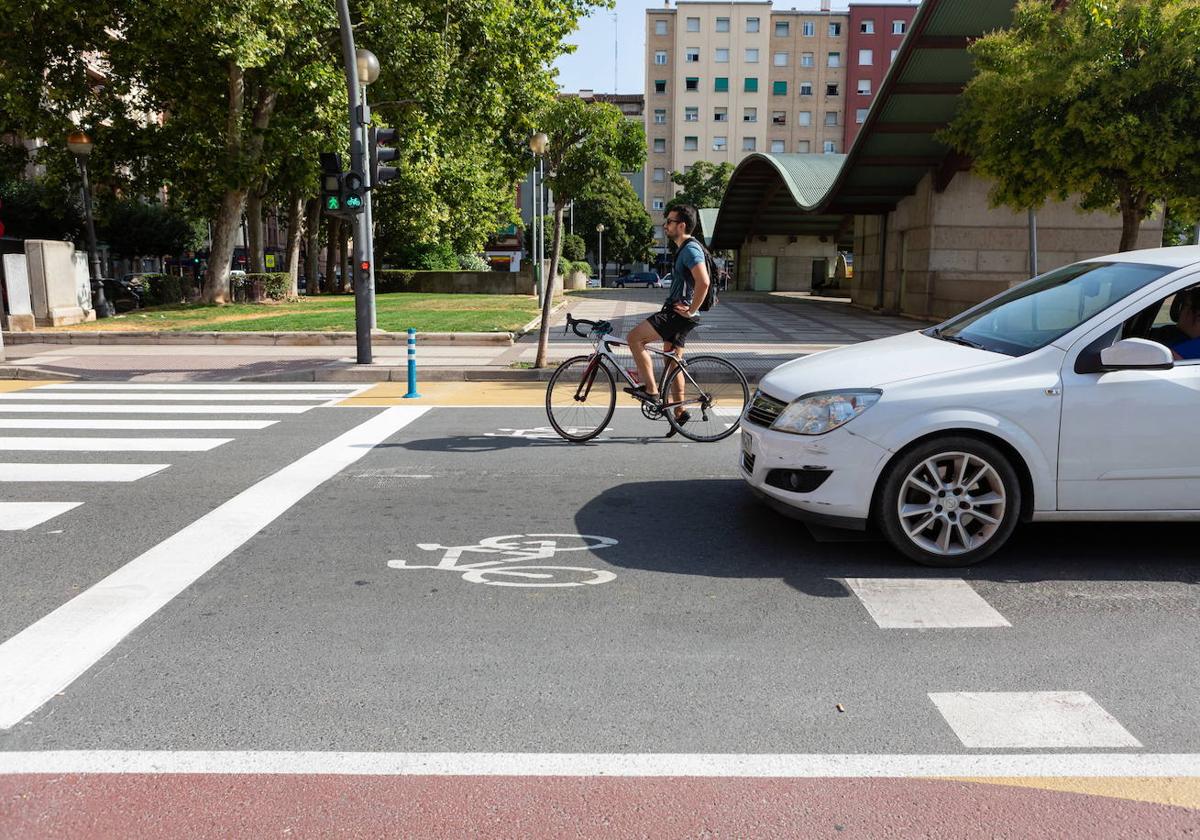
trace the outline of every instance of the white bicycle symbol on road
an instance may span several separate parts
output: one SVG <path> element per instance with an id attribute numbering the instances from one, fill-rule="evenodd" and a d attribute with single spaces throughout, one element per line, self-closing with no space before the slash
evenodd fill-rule
<path id="1" fill-rule="evenodd" d="M 421 550 L 445 552 L 436 565 L 417 565 L 401 559 L 388 561 L 388 567 L 396 569 L 430 569 L 462 572 L 462 578 L 469 582 L 497 586 L 522 587 L 572 587 L 608 583 L 616 578 L 615 573 L 606 570 L 554 565 L 511 565 L 553 559 L 558 552 L 587 551 L 611 547 L 619 542 L 615 539 L 599 536 L 572 534 L 517 534 L 486 538 L 472 546 L 445 546 L 435 543 L 416 544 Z M 460 559 L 466 553 L 503 556 L 499 558 L 464 564 Z"/>

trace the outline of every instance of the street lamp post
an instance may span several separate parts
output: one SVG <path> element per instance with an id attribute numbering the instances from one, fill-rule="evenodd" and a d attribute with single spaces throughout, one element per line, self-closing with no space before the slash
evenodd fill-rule
<path id="1" fill-rule="evenodd" d="M 603 289 L 603 275 L 604 271 L 603 250 L 603 234 L 605 230 L 605 224 L 601 223 L 596 225 L 596 230 L 598 234 L 598 264 L 599 286 Z"/>
<path id="2" fill-rule="evenodd" d="M 370 117 L 367 99 L 367 86 L 379 79 L 380 67 L 377 57 L 369 50 L 362 48 L 356 48 L 356 57 L 359 85 L 359 102 L 361 113 L 360 138 L 367 155 L 371 154 L 368 147 Z M 377 330 L 377 319 L 375 266 L 372 187 L 370 167 L 365 167 L 364 174 L 366 190 L 364 204 L 365 225 L 368 237 L 365 247 L 366 258 L 369 264 L 367 282 L 370 316 L 370 329 Z"/>
<path id="3" fill-rule="evenodd" d="M 543 132 L 537 132 L 529 137 L 529 146 L 536 159 L 533 179 L 534 183 L 533 210 L 534 235 L 533 240 L 535 264 L 535 286 L 539 305 L 544 300 L 545 284 L 543 275 L 544 247 L 544 221 L 542 217 L 545 211 L 542 190 L 544 182 L 543 156 L 548 146 L 548 136 Z"/>
<path id="4" fill-rule="evenodd" d="M 83 197 L 85 212 L 85 227 L 89 261 L 89 279 L 97 283 L 95 310 L 98 317 L 108 317 L 114 314 L 114 309 L 107 300 L 104 291 L 94 228 L 93 215 L 87 160 L 93 149 L 93 141 L 84 131 L 75 131 L 68 135 L 66 142 L 68 149 L 75 157 L 81 171 Z"/>

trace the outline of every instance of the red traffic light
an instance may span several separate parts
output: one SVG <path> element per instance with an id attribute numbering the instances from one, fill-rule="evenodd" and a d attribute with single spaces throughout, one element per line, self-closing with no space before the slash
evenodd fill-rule
<path id="1" fill-rule="evenodd" d="M 361 270 L 365 272 L 370 270 L 370 263 L 367 261 L 362 261 L 359 266 Z"/>

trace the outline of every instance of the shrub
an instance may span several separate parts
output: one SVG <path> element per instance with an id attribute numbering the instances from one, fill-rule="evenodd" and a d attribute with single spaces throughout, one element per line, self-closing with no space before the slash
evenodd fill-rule
<path id="1" fill-rule="evenodd" d="M 150 274 L 142 276 L 142 306 L 151 306 L 177 304 L 183 302 L 183 296 L 182 277 L 160 274 Z"/>
<path id="2" fill-rule="evenodd" d="M 565 259 L 576 262 L 584 259 L 586 254 L 586 245 L 584 239 L 578 235 L 568 233 L 563 235 L 562 248 L 562 255 Z"/>
<path id="3" fill-rule="evenodd" d="M 386 262 L 402 266 L 407 269 L 433 271 L 454 271 L 459 269 L 458 259 L 449 243 L 419 243 L 406 246 L 387 258 Z"/>
<path id="4" fill-rule="evenodd" d="M 406 291 L 416 272 L 408 270 L 376 270 L 376 293 L 383 293 L 402 292 Z"/>
<path id="5" fill-rule="evenodd" d="M 476 254 L 458 255 L 458 266 L 460 270 L 469 271 L 491 271 L 491 265 L 482 257 Z"/>
<path id="6" fill-rule="evenodd" d="M 585 260 L 576 261 L 568 260 L 564 260 L 561 265 L 560 272 L 564 277 L 575 271 L 578 271 L 590 276 L 592 269 L 591 265 Z"/>

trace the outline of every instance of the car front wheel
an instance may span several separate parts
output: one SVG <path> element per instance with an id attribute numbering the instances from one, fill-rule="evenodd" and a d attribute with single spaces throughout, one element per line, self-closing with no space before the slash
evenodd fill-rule
<path id="1" fill-rule="evenodd" d="M 1011 536 L 1021 511 L 1021 489 L 1017 474 L 1008 457 L 992 444 L 969 437 L 950 436 L 924 442 L 901 457 L 884 477 L 881 491 L 877 494 L 875 516 L 890 544 L 922 565 L 942 567 L 966 566 L 978 563 L 1000 549 Z"/>

